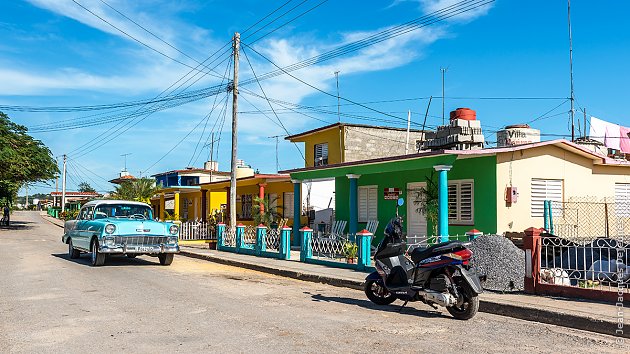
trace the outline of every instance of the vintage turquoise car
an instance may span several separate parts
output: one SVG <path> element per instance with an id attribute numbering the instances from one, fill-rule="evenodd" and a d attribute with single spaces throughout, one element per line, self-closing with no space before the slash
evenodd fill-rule
<path id="1" fill-rule="evenodd" d="M 179 228 L 175 223 L 154 221 L 151 207 L 147 204 L 139 202 L 115 200 L 99 200 L 86 203 L 80 210 L 76 219 L 66 221 L 64 227 L 63 242 L 68 245 L 68 252 L 71 259 L 79 258 L 81 253 L 91 253 L 91 265 L 96 266 L 104 265 L 108 256 L 118 254 L 133 258 L 139 255 L 158 256 L 161 265 L 170 265 L 173 260 L 174 254 L 179 252 L 178 238 L 179 234 Z"/>

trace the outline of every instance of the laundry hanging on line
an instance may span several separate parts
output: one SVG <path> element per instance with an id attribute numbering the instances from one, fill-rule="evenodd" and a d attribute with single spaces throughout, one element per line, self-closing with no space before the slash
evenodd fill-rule
<path id="1" fill-rule="evenodd" d="M 624 151 L 624 153 L 630 153 L 630 136 L 628 135 L 630 132 L 630 128 L 602 120 L 595 117 L 591 117 L 589 135 L 592 140 L 598 141 L 605 145 L 608 148 Z"/>

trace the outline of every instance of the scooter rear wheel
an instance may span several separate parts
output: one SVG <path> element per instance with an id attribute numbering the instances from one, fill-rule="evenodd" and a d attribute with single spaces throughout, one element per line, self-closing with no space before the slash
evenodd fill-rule
<path id="1" fill-rule="evenodd" d="M 479 307 L 479 299 L 477 295 L 475 295 L 470 298 L 465 298 L 465 300 L 461 307 L 453 306 L 447 308 L 448 312 L 455 318 L 461 320 L 468 320 L 474 317 L 478 311 Z"/>
<path id="2" fill-rule="evenodd" d="M 395 295 L 389 292 L 383 285 L 381 281 L 369 280 L 365 281 L 364 289 L 365 293 L 369 300 L 378 305 L 387 305 L 393 303 L 396 299 Z"/>

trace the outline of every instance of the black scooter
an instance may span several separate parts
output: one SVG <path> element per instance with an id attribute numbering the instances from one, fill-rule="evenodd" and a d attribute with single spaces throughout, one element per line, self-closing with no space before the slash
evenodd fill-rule
<path id="1" fill-rule="evenodd" d="M 404 200 L 400 197 L 396 211 L 396 217 L 389 222 L 385 230 L 385 236 L 378 246 L 374 258 L 376 271 L 367 276 L 364 289 L 367 296 L 371 301 L 379 305 L 387 305 L 398 299 L 405 301 L 403 307 L 410 301 L 421 301 L 437 309 L 436 305 L 446 307 L 449 313 L 457 319 L 466 320 L 473 318 L 478 311 L 479 303 L 478 295 L 483 291 L 480 281 L 480 277 L 470 268 L 469 263 L 472 253 L 464 242 L 452 241 L 441 243 L 425 248 L 415 248 L 409 255 L 402 234 L 402 218 L 398 216 L 398 206 L 404 205 Z"/>

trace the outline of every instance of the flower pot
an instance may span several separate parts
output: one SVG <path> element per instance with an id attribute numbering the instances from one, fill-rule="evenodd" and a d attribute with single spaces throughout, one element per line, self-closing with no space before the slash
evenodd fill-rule
<path id="1" fill-rule="evenodd" d="M 348 264 L 356 264 L 357 262 L 356 263 L 356 258 L 347 258 L 346 260 Z"/>

